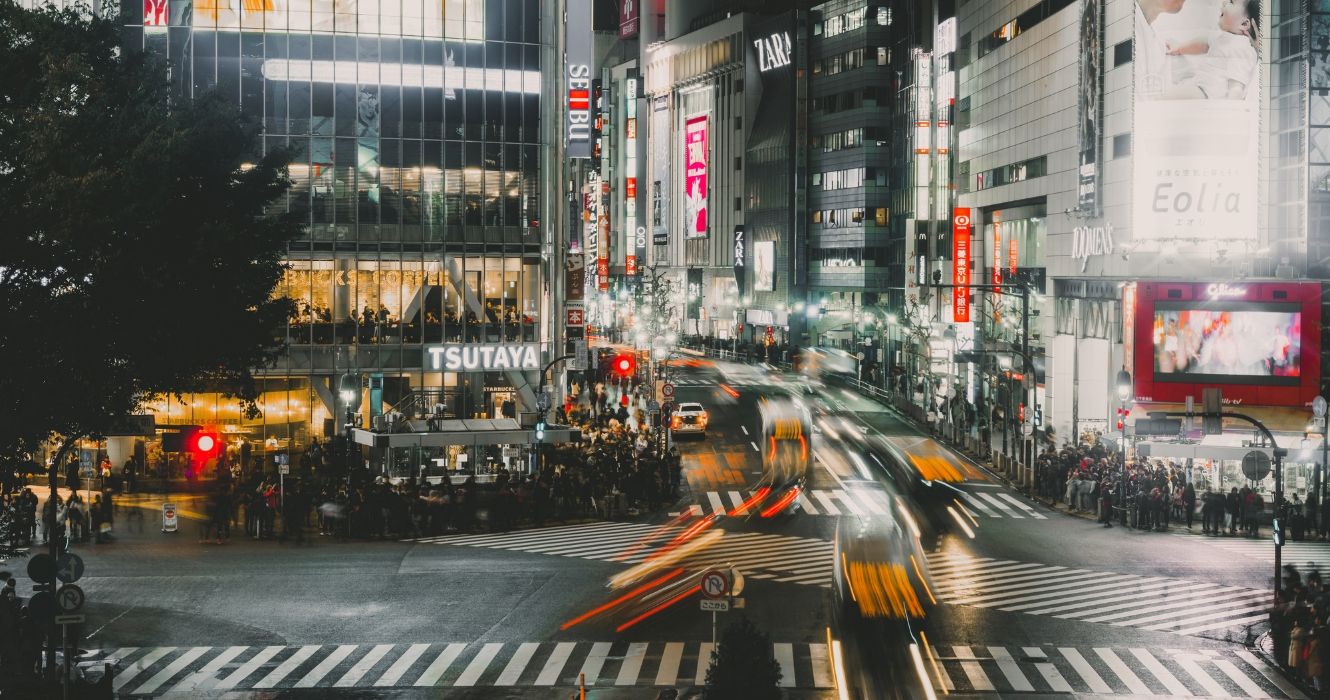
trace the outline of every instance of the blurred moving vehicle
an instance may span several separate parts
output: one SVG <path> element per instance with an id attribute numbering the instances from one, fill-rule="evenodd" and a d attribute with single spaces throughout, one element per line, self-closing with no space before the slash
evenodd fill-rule
<path id="1" fill-rule="evenodd" d="M 690 433 L 699 435 L 705 438 L 709 414 L 699 402 L 680 403 L 673 413 L 671 419 L 671 437 L 677 437 L 682 434 Z"/>
<path id="2" fill-rule="evenodd" d="M 763 484 L 776 491 L 796 487 L 802 489 L 807 480 L 812 460 L 812 425 L 810 413 L 802 404 L 789 400 L 778 399 L 765 401 L 760 404 L 761 422 L 761 441 L 760 445 L 763 467 Z"/>
<path id="3" fill-rule="evenodd" d="M 800 365 L 800 371 L 805 389 L 809 393 L 815 393 L 825 387 L 827 381 L 834 379 L 857 379 L 859 361 L 854 355 L 836 348 L 814 347 L 804 351 Z"/>

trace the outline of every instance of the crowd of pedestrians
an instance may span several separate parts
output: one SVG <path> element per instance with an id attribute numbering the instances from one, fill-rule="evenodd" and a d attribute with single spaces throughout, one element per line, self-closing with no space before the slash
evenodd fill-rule
<path id="1" fill-rule="evenodd" d="M 1305 576 L 1293 565 L 1285 565 L 1280 585 L 1281 593 L 1270 614 L 1270 635 L 1275 660 L 1296 679 L 1310 685 L 1319 692 L 1327 689 L 1326 671 L 1330 666 L 1330 587 L 1326 586 L 1319 571 L 1314 568 L 1308 570 Z"/>

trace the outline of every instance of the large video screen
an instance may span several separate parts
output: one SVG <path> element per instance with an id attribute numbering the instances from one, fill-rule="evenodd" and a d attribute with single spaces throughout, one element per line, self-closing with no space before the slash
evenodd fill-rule
<path id="1" fill-rule="evenodd" d="M 1223 306 L 1161 302 L 1156 305 L 1153 322 L 1154 379 L 1158 382 L 1206 382 L 1287 386 L 1300 384 L 1301 363 L 1302 315 L 1297 304 L 1230 304 Z"/>

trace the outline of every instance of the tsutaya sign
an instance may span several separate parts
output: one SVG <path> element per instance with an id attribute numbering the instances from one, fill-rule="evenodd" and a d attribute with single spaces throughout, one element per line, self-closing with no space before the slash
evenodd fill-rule
<path id="1" fill-rule="evenodd" d="M 1113 238 L 1113 227 L 1110 222 L 1102 226 L 1081 226 L 1073 228 L 1072 258 L 1080 261 L 1081 273 L 1086 271 L 1090 257 L 1111 255 L 1114 249 Z"/>
<path id="2" fill-rule="evenodd" d="M 444 344 L 427 346 L 423 349 L 427 359 L 426 364 L 429 369 L 447 371 L 483 371 L 539 369 L 540 354 L 538 344 Z"/>

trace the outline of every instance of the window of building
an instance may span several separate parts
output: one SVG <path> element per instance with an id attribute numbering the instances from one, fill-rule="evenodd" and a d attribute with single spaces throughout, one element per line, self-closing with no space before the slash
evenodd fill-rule
<path id="1" fill-rule="evenodd" d="M 889 64 L 890 60 L 890 51 L 888 47 L 877 47 L 877 66 L 885 66 Z"/>
<path id="2" fill-rule="evenodd" d="M 742 211 L 742 197 L 734 197 L 734 211 Z"/>
<path id="3" fill-rule="evenodd" d="M 1042 0 L 1034 6 L 1021 14 L 1016 18 L 1004 23 L 987 36 L 983 37 L 978 43 L 978 55 L 981 57 L 1010 41 L 1060 11 L 1074 4 L 1074 0 Z"/>
<path id="4" fill-rule="evenodd" d="M 888 226 L 889 211 L 886 207 L 879 207 L 874 209 L 874 223 L 878 226 Z"/>
<path id="5" fill-rule="evenodd" d="M 1113 65 L 1116 67 L 1131 62 L 1133 54 L 1133 47 L 1132 40 L 1128 39 L 1115 45 L 1113 50 L 1114 60 Z"/>
<path id="6" fill-rule="evenodd" d="M 1132 142 L 1130 132 L 1113 136 L 1112 144 L 1113 158 L 1122 158 L 1130 155 L 1132 150 Z"/>
<path id="7" fill-rule="evenodd" d="M 1047 174 L 1047 161 L 1046 156 L 1040 156 L 1035 158 L 1013 164 L 1003 166 L 978 173 L 976 177 L 976 190 L 981 190 L 1033 179 Z"/>
<path id="8" fill-rule="evenodd" d="M 734 159 L 734 169 L 737 171 L 742 170 L 742 157 L 736 156 Z"/>
<path id="9" fill-rule="evenodd" d="M 876 21 L 879 26 L 891 26 L 893 17 L 892 14 L 892 9 L 889 7 L 876 7 Z"/>
<path id="10" fill-rule="evenodd" d="M 822 32 L 824 36 L 831 37 L 862 28 L 866 17 L 867 7 L 862 7 L 825 19 L 822 25 Z M 817 34 L 817 24 L 813 34 Z"/>

